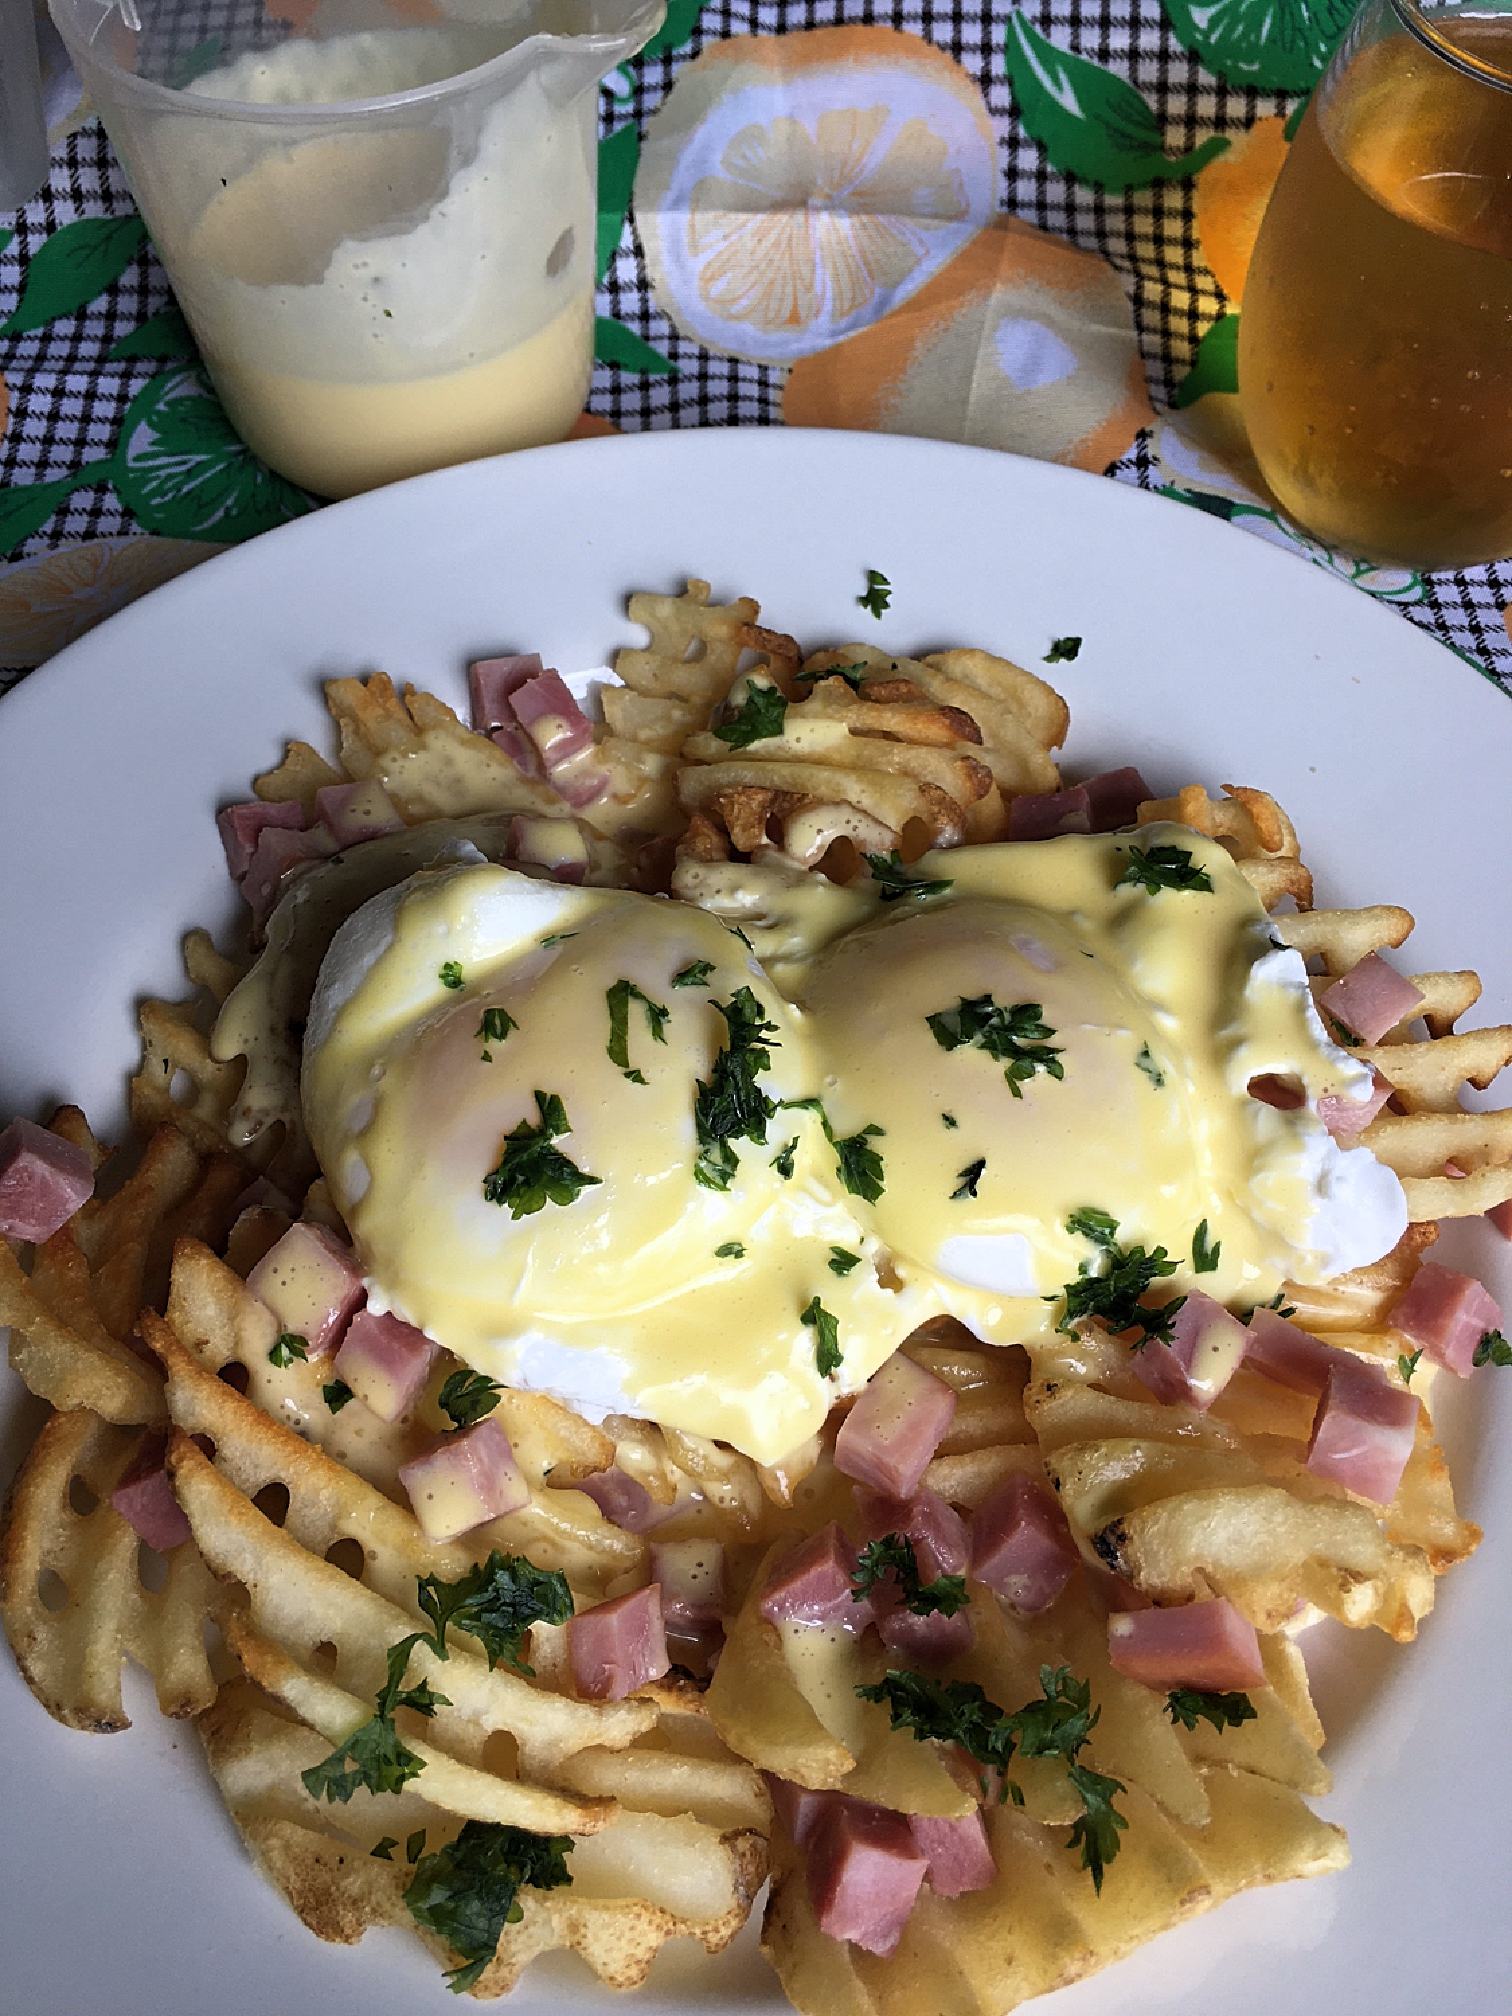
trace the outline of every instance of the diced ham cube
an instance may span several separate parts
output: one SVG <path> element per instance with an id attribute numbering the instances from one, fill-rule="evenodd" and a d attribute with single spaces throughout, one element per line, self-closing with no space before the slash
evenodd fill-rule
<path id="1" fill-rule="evenodd" d="M 335 1377 L 345 1382 L 364 1405 L 386 1422 L 396 1421 L 408 1411 L 423 1390 L 439 1347 L 425 1333 L 391 1313 L 376 1314 L 368 1307 L 355 1311 L 331 1366 Z"/>
<path id="2" fill-rule="evenodd" d="M 958 1819 L 913 1815 L 908 1820 L 915 1842 L 928 1861 L 927 1881 L 938 1896 L 953 1897 L 989 1887 L 997 1874 L 982 1814 L 979 1810 Z"/>
<path id="3" fill-rule="evenodd" d="M 300 832 L 270 826 L 259 836 L 247 871 L 240 883 L 241 892 L 251 908 L 255 925 L 261 930 L 292 875 L 337 852 L 336 839 L 323 824 Z"/>
<path id="4" fill-rule="evenodd" d="M 640 1534 L 650 1531 L 674 1515 L 676 1506 L 659 1504 L 641 1483 L 616 1466 L 612 1466 L 575 1481 L 570 1487 L 590 1497 L 607 1519 L 625 1531 Z"/>
<path id="5" fill-rule="evenodd" d="M 299 800 L 253 801 L 223 808 L 216 816 L 229 871 L 234 880 L 240 881 L 246 874 L 261 834 L 272 827 L 296 832 L 304 827 L 304 808 Z"/>
<path id="6" fill-rule="evenodd" d="M 972 1575 L 1025 1614 L 1036 1615 L 1055 1602 L 1079 1561 L 1066 1519 L 1052 1493 L 1024 1473 L 1013 1473 L 973 1512 L 970 1529 Z"/>
<path id="7" fill-rule="evenodd" d="M 593 745 L 593 725 L 556 671 L 544 670 L 512 689 L 508 700 L 515 719 L 531 739 L 548 774 Z"/>
<path id="8" fill-rule="evenodd" d="M 544 670 L 539 654 L 511 654 L 472 662 L 468 668 L 471 728 L 489 736 L 502 727 L 512 726 L 515 717 L 508 703 L 511 693 Z"/>
<path id="9" fill-rule="evenodd" d="M 549 768 L 548 780 L 566 804 L 577 810 L 594 803 L 602 797 L 609 784 L 609 773 L 601 766 L 594 747 Z"/>
<path id="10" fill-rule="evenodd" d="M 822 1811 L 837 1795 L 830 1792 L 812 1790 L 767 1773 L 766 1782 L 777 1818 L 793 1844 L 799 1848 L 806 1844 Z"/>
<path id="11" fill-rule="evenodd" d="M 512 858 L 522 863 L 546 867 L 554 880 L 571 885 L 583 884 L 589 865 L 589 854 L 586 840 L 575 820 L 517 816 L 511 820 L 509 850 Z"/>
<path id="12" fill-rule="evenodd" d="M 1091 801 L 1086 786 L 1071 786 L 1055 793 L 1021 794 L 1010 799 L 1008 834 L 1009 841 L 1035 841 L 1071 833 L 1084 834 L 1092 831 Z"/>
<path id="13" fill-rule="evenodd" d="M 166 1468 L 167 1433 L 147 1433 L 111 1494 L 111 1504 L 143 1541 L 161 1553 L 166 1553 L 192 1537 L 190 1524 L 175 1495 Z"/>
<path id="14" fill-rule="evenodd" d="M 1226 1599 L 1216 1598 L 1176 1606 L 1112 1614 L 1107 1620 L 1109 1655 L 1113 1668 L 1127 1677 L 1156 1690 L 1243 1691 L 1266 1684 L 1256 1630 Z"/>
<path id="15" fill-rule="evenodd" d="M 1322 1394 L 1333 1366 L 1342 1361 L 1355 1362 L 1353 1354 L 1323 1342 L 1282 1317 L 1275 1309 L 1256 1308 L 1247 1326 L 1249 1342 L 1244 1359 L 1245 1366 L 1292 1390 L 1317 1396 Z"/>
<path id="16" fill-rule="evenodd" d="M 1205 1412 L 1222 1391 L 1245 1356 L 1250 1340 L 1248 1329 L 1222 1305 L 1199 1291 L 1190 1291 L 1173 1320 L 1170 1342 L 1152 1338 L 1132 1356 L 1133 1369 L 1160 1401 L 1167 1403 L 1183 1403 Z"/>
<path id="17" fill-rule="evenodd" d="M 856 1494 L 864 1542 L 896 1534 L 904 1535 L 912 1544 L 921 1580 L 928 1583 L 943 1575 L 960 1575 L 966 1573 L 971 1548 L 964 1520 L 953 1506 L 934 1491 L 921 1490 L 909 1499 L 897 1499 L 862 1488 Z"/>
<path id="18" fill-rule="evenodd" d="M 1424 1000 L 1423 993 L 1373 951 L 1360 960 L 1353 969 L 1321 993 L 1318 1004 L 1353 1034 L 1368 1044 L 1376 1044 L 1394 1027 L 1415 1012 Z"/>
<path id="19" fill-rule="evenodd" d="M 376 778 L 318 788 L 315 798 L 320 820 L 329 830 L 339 847 L 343 848 L 390 833 L 403 830 L 405 823 L 384 787 Z"/>
<path id="20" fill-rule="evenodd" d="M 1512 1240 L 1512 1198 L 1492 1207 L 1484 1214 L 1495 1229 L 1506 1239 Z"/>
<path id="21" fill-rule="evenodd" d="M 1153 794 L 1139 770 L 1133 766 L 1124 766 L 1088 779 L 1083 786 L 1090 800 L 1092 817 L 1091 831 L 1099 833 L 1114 831 L 1136 824 L 1140 805 L 1149 800 Z"/>
<path id="22" fill-rule="evenodd" d="M 1271 1073 L 1262 1073 L 1250 1078 L 1246 1088 L 1250 1097 L 1281 1111 L 1299 1111 L 1306 1103 L 1306 1090 L 1299 1080 Z"/>
<path id="23" fill-rule="evenodd" d="M 1373 1081 L 1371 1090 L 1363 1100 L 1349 1100 L 1338 1094 L 1322 1094 L 1317 1101 L 1317 1116 L 1336 1139 L 1346 1139 L 1362 1132 L 1374 1119 L 1390 1099 L 1395 1089 L 1391 1081 L 1372 1065 Z"/>
<path id="24" fill-rule="evenodd" d="M 1414 1444 L 1420 1406 L 1418 1398 L 1390 1384 L 1382 1370 L 1355 1359 L 1348 1366 L 1336 1365 L 1330 1373 L 1316 1417 L 1306 1463 L 1309 1473 L 1330 1480 L 1382 1506 L 1393 1500 Z"/>
<path id="25" fill-rule="evenodd" d="M 366 1299 L 364 1281 L 351 1250 L 323 1227 L 300 1221 L 287 1231 L 249 1273 L 248 1288 L 273 1311 L 283 1331 L 303 1337 L 311 1360 L 335 1349 L 351 1317 Z"/>
<path id="26" fill-rule="evenodd" d="M 896 1499 L 913 1495 L 955 1412 L 956 1394 L 949 1386 L 899 1351 L 870 1379 L 839 1430 L 834 1451 L 835 1466 L 848 1476 Z"/>
<path id="27" fill-rule="evenodd" d="M 870 1600 L 855 1600 L 854 1580 L 858 1553 L 835 1520 L 799 1544 L 778 1562 L 760 1600 L 760 1614 L 773 1624 L 788 1621 L 819 1624 L 840 1624 L 859 1631 L 874 1619 Z"/>
<path id="28" fill-rule="evenodd" d="M 34 1122 L 17 1117 L 0 1130 L 0 1236 L 37 1243 L 50 1239 L 94 1193 L 94 1172 L 88 1155 L 82 1148 Z"/>
<path id="29" fill-rule="evenodd" d="M 652 1584 L 578 1614 L 567 1626 L 568 1655 L 575 1686 L 582 1699 L 620 1700 L 668 1672 L 670 1664 L 658 1585 Z"/>
<path id="30" fill-rule="evenodd" d="M 896 1948 L 929 1865 L 904 1816 L 854 1799 L 836 1800 L 820 1813 L 808 1841 L 807 1878 L 811 1901 L 821 1930 L 833 1938 L 851 1941 L 865 1950 L 885 1957 Z"/>
<path id="31" fill-rule="evenodd" d="M 417 1520 L 429 1540 L 450 1541 L 490 1520 L 517 1511 L 529 1502 L 529 1489 L 519 1469 L 503 1427 L 493 1415 L 468 1428 L 442 1436 L 427 1452 L 399 1467 L 398 1475 L 408 1494 Z"/>
<path id="32" fill-rule="evenodd" d="M 725 1560 L 723 1544 L 714 1540 L 694 1539 L 650 1544 L 652 1580 L 660 1586 L 663 1617 L 669 1629 L 679 1633 L 694 1633 L 721 1622 L 725 1606 Z"/>
<path id="33" fill-rule="evenodd" d="M 969 1606 L 959 1609 L 951 1617 L 938 1610 L 920 1615 L 904 1607 L 896 1595 L 880 1588 L 873 1599 L 876 1625 L 882 1643 L 912 1663 L 940 1664 L 969 1650 L 975 1641 L 975 1630 Z"/>
<path id="34" fill-rule="evenodd" d="M 1468 1377 L 1473 1369 L 1473 1354 L 1483 1335 L 1502 1329 L 1504 1319 L 1499 1304 L 1478 1280 L 1432 1262 L 1423 1262 L 1404 1295 L 1389 1312 L 1388 1323 L 1424 1351 L 1432 1361 L 1461 1377 Z"/>

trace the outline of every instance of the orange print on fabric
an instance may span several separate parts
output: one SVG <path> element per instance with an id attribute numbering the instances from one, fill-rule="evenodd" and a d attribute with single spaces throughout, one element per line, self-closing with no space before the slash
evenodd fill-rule
<path id="1" fill-rule="evenodd" d="M 1260 224 L 1288 149 L 1282 117 L 1260 119 L 1248 132 L 1234 137 L 1228 150 L 1214 159 L 1195 180 L 1195 214 L 1202 255 L 1230 302 L 1238 306 Z"/>
<path id="2" fill-rule="evenodd" d="M 784 418 L 788 424 L 910 434 L 997 448 L 1098 472 L 1119 457 L 1154 418 L 1127 296 L 1108 262 L 1013 218 L 1000 216 L 906 304 L 856 337 L 794 365 L 784 393 Z"/>

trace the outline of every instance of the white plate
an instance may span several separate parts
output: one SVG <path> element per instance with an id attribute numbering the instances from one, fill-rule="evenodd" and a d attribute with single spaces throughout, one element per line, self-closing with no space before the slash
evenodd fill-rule
<path id="1" fill-rule="evenodd" d="M 538 648 L 566 672 L 599 667 L 635 633 L 623 613 L 626 591 L 707 577 L 719 599 L 743 591 L 807 645 L 877 638 L 905 652 L 975 643 L 1037 667 L 1055 636 L 1081 635 L 1081 656 L 1049 674 L 1071 701 L 1070 775 L 1135 760 L 1158 790 L 1196 779 L 1271 788 L 1296 819 L 1322 902 L 1402 901 L 1422 920 L 1405 956 L 1415 969 L 1476 964 L 1487 983 L 1477 1020 L 1512 1020 L 1512 715 L 1504 696 L 1409 624 L 1308 565 L 1181 506 L 1047 465 L 920 441 L 787 431 L 668 434 L 570 445 L 444 472 L 333 508 L 224 555 L 116 617 L 0 701 L 0 1115 L 73 1097 L 103 1125 L 118 1121 L 139 992 L 177 988 L 179 931 L 234 912 L 211 815 L 298 734 L 326 747 L 320 679 L 380 667 L 462 703 L 465 660 L 483 651 Z M 1482 2011 L 1512 1982 L 1507 1906 L 1512 1770 L 1504 1681 L 1512 1640 L 1512 1375 L 1488 1371 L 1441 1401 L 1465 1508 L 1492 1536 L 1453 1578 L 1414 1648 L 1351 1633 L 1348 1668 L 1324 1645 L 1320 1691 L 1338 1789 L 1322 1810 L 1350 1829 L 1356 1862 L 1345 1875 L 1249 1895 L 1168 1935 L 1112 1971 L 1040 2004 L 1045 2014 L 1287 2016 L 1296 2011 Z M 211 1789 L 192 1732 L 162 1723 L 137 1687 L 132 1732 L 94 1739 L 52 1725 L 0 1654 L 0 2011 L 16 2016 L 68 2007 L 100 2016 L 348 2016 L 454 2009 L 431 1962 L 403 1934 L 373 1934 L 355 1951 L 320 1946 L 253 1875 Z M 751 1942 L 719 1964 L 664 1959 L 636 2008 L 778 2004 Z M 602 2004 L 574 1962 L 530 1974 L 512 2006 L 523 2011 Z M 0 1371 L 0 1475 L 8 1475 L 36 1410 Z M 1510 1297 L 1507 1250 L 1480 1227 L 1454 1241 Z M 868 566 L 890 577 L 894 605 L 879 625 L 856 606 Z"/>

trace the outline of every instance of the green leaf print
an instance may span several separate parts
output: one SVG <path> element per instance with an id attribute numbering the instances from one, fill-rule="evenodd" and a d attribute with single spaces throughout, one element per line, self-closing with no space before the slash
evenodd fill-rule
<path id="1" fill-rule="evenodd" d="M 1020 9 L 1013 9 L 1008 16 L 1005 44 L 1006 65 L 1023 127 L 1042 146 L 1054 168 L 1113 192 L 1191 176 L 1230 144 L 1225 137 L 1212 135 L 1191 153 L 1173 159 L 1164 153 L 1162 132 L 1147 102 L 1131 83 L 1070 52 L 1060 49 L 1034 28 Z"/>
<path id="2" fill-rule="evenodd" d="M 117 341 L 107 354 L 110 361 L 117 361 L 135 358 L 198 360 L 198 348 L 177 305 L 171 304 L 163 310 Z"/>
<path id="3" fill-rule="evenodd" d="M 1193 366 L 1176 389 L 1173 403 L 1177 410 L 1189 406 L 1208 393 L 1238 393 L 1237 351 L 1239 327 L 1239 315 L 1231 313 L 1219 318 L 1201 337 Z"/>
<path id="4" fill-rule="evenodd" d="M 1177 39 L 1200 58 L 1208 69 L 1229 84 L 1269 90 L 1306 91 L 1317 81 L 1356 9 L 1357 0 L 1161 0 Z"/>
<path id="5" fill-rule="evenodd" d="M 97 463 L 71 475 L 38 483 L 0 485 L 0 557 L 8 555 L 44 526 L 73 490 L 109 481 L 113 467 L 108 461 Z"/>
<path id="6" fill-rule="evenodd" d="M 600 143 L 598 161 L 598 203 L 596 257 L 596 281 L 602 283 L 622 238 L 629 209 L 639 155 L 640 133 L 634 119 L 617 129 Z"/>
<path id="7" fill-rule="evenodd" d="M 14 230 L 8 227 L 0 227 L 0 253 L 3 253 L 15 235 Z"/>
<path id="8" fill-rule="evenodd" d="M 706 0 L 669 0 L 664 23 L 640 53 L 642 58 L 650 58 L 680 49 L 690 40 Z"/>
<path id="9" fill-rule="evenodd" d="M 629 372 L 650 375 L 677 374 L 679 367 L 625 325 L 610 318 L 598 316 L 595 322 L 595 359 Z"/>
<path id="10" fill-rule="evenodd" d="M 166 536 L 236 542 L 310 511 L 314 500 L 261 463 L 237 436 L 202 369 L 189 366 L 153 376 L 134 398 L 123 421 L 115 457 L 114 482 L 119 496 L 145 530 Z"/>
<path id="11" fill-rule="evenodd" d="M 24 334 L 83 307 L 120 277 L 147 239 L 143 220 L 134 215 L 115 218 L 95 217 L 79 219 L 60 228 L 41 244 L 28 264 L 17 308 L 0 327 L 0 337 Z"/>

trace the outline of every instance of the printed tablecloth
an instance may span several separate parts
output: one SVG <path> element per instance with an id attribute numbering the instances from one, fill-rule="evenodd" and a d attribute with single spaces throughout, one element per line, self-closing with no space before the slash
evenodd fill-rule
<path id="1" fill-rule="evenodd" d="M 583 431 L 717 425 L 820 425 L 921 434 L 1048 458 L 1163 492 L 1295 551 L 1399 609 L 1512 693 L 1512 561 L 1452 575 L 1379 568 L 1306 537 L 1272 504 L 1247 454 L 1235 388 L 1236 339 L 1248 253 L 1294 121 L 1352 11 L 1348 0 L 1054 0 L 996 7 L 987 0 L 670 0 L 666 23 L 640 56 L 609 77 L 601 96 L 598 357 Z M 117 166 L 50 29 L 42 29 L 53 161 L 46 191 L 0 223 L 0 691 L 113 609 L 213 552 L 319 504 L 264 468 L 236 438 L 209 383 Z M 314 0 L 262 0 L 267 13 L 298 21 Z M 406 0 L 406 13 L 424 19 L 431 0 Z"/>

